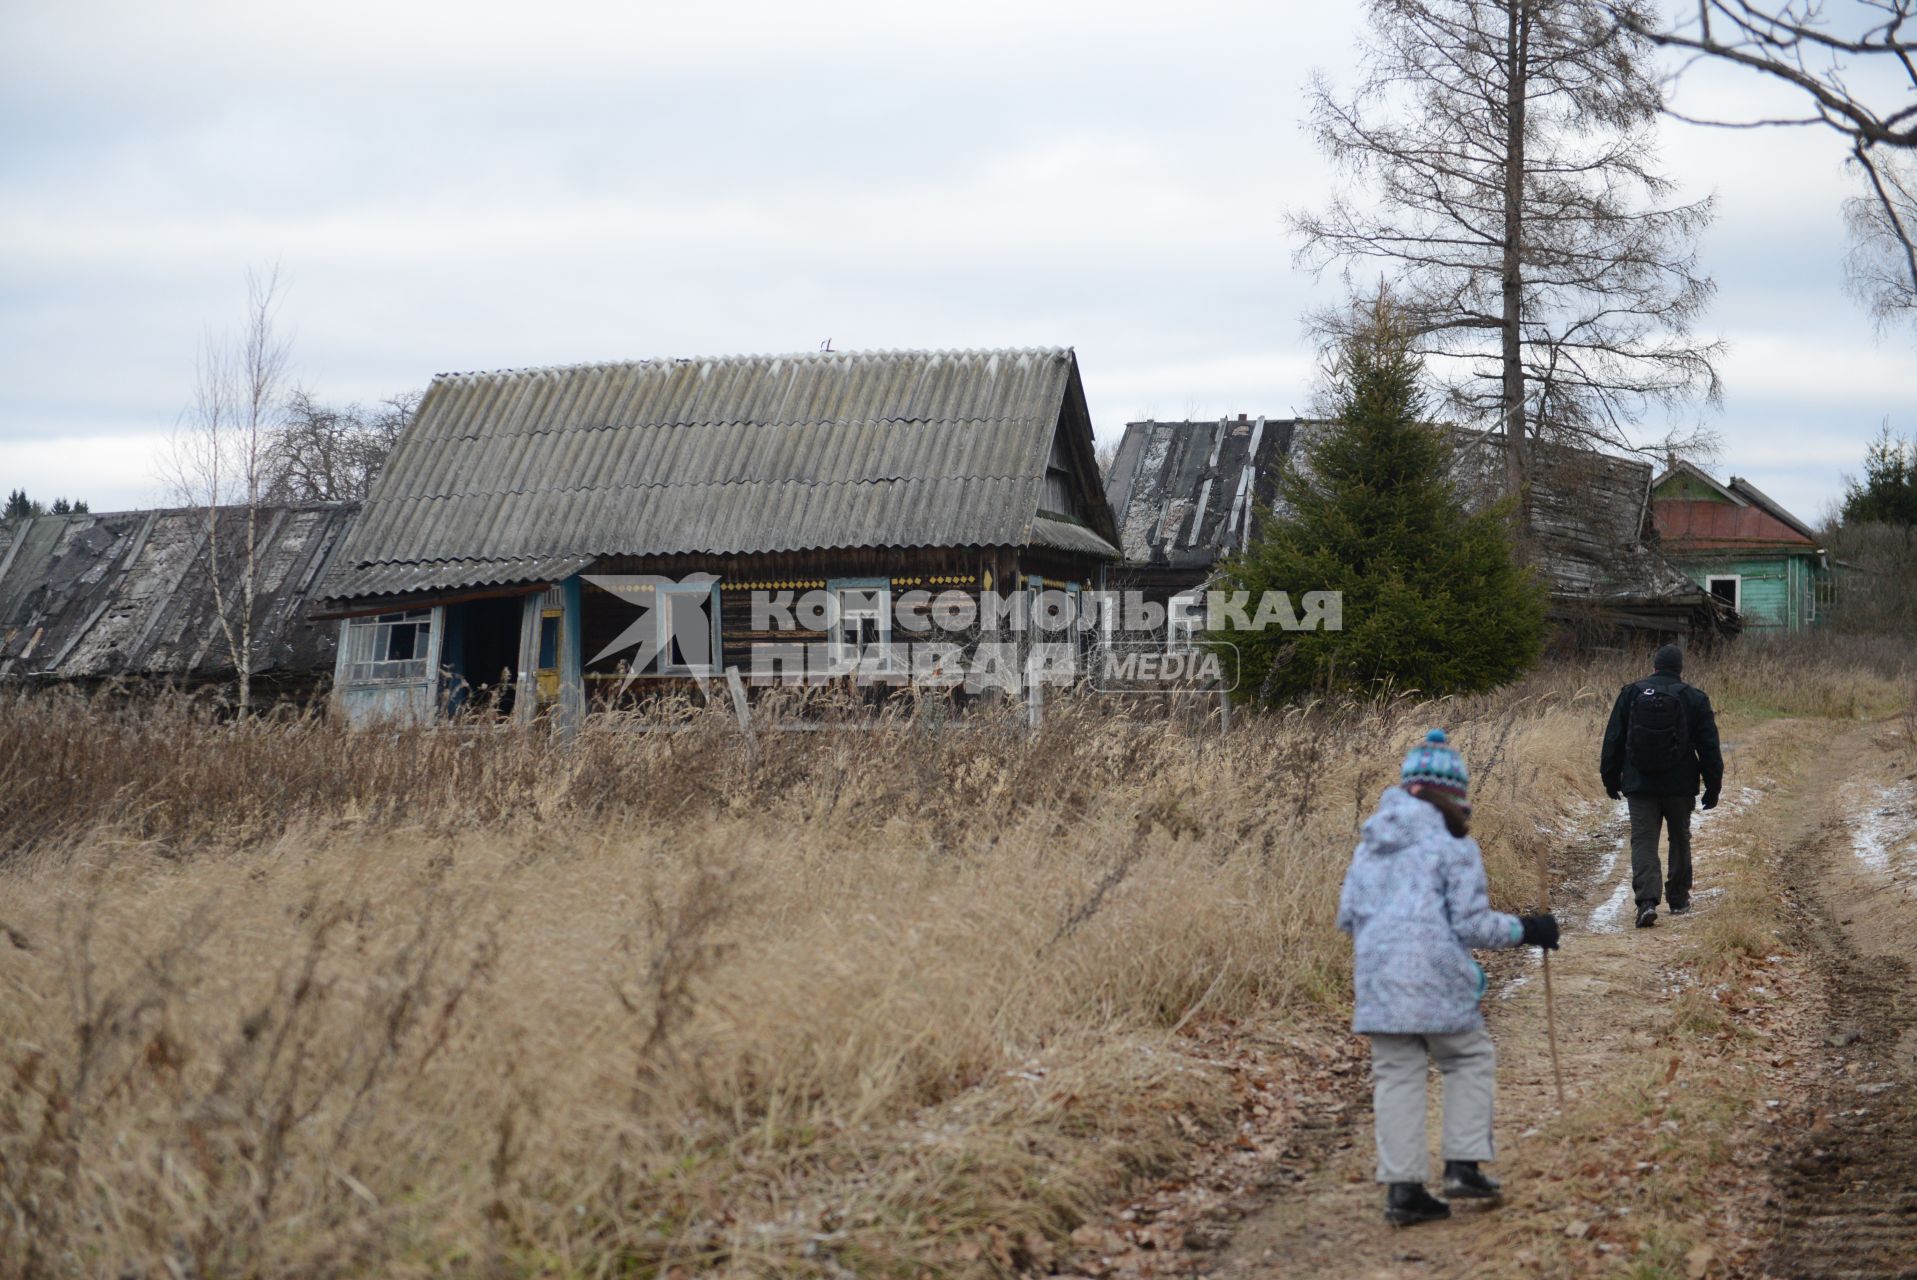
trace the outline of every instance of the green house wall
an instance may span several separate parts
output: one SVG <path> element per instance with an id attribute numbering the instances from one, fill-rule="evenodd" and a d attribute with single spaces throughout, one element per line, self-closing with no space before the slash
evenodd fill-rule
<path id="1" fill-rule="evenodd" d="M 1730 556 L 1673 558 L 1673 564 L 1707 590 L 1709 578 L 1735 575 L 1741 578 L 1739 608 L 1746 631 L 1777 630 L 1798 631 L 1823 622 L 1815 604 L 1820 581 L 1829 571 L 1819 566 L 1814 556 L 1779 554 L 1741 558 Z"/>

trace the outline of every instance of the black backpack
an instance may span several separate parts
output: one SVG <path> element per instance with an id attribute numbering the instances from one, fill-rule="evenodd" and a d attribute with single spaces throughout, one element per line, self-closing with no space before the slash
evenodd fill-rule
<path id="1" fill-rule="evenodd" d="M 1627 740 L 1627 759 L 1641 773 L 1663 773 L 1678 769 L 1693 757 L 1682 685 L 1666 686 L 1647 682 L 1633 687 L 1629 713 Z"/>

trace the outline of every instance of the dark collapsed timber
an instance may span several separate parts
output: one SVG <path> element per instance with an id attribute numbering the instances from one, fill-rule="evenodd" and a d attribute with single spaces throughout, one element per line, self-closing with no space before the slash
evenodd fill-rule
<path id="1" fill-rule="evenodd" d="M 1643 461 L 1569 446 L 1540 444 L 1533 447 L 1534 483 L 1527 511 L 1532 555 L 1549 585 L 1553 618 L 1566 640 L 1587 644 L 1624 635 L 1714 638 L 1734 630 L 1734 619 L 1706 590 L 1667 561 L 1659 545 L 1651 511 L 1652 468 Z M 1262 515 L 1280 500 L 1278 480 L 1285 468 L 1300 465 L 1314 422 L 1240 415 L 1236 420 L 1130 423 L 1105 490 L 1119 525 L 1124 561 L 1115 572 L 1123 580 L 1161 598 L 1197 588 L 1210 579 L 1223 558 L 1246 548 Z M 1455 430 L 1452 475 L 1469 502 L 1493 502 L 1502 494 L 1503 462 L 1497 435 Z"/>
<path id="2" fill-rule="evenodd" d="M 197 685 L 230 680 L 235 672 L 215 601 L 207 510 L 179 509 L 49 516 L 0 523 L 0 681 L 92 683 L 120 681 Z M 312 593 L 358 508 L 350 503 L 279 504 L 260 508 L 253 674 L 287 693 L 310 691 L 333 670 L 336 628 L 308 618 Z M 230 506 L 218 512 L 223 543 L 236 543 L 245 509 Z M 227 600 L 237 599 L 238 560 L 228 556 L 221 565 Z"/>

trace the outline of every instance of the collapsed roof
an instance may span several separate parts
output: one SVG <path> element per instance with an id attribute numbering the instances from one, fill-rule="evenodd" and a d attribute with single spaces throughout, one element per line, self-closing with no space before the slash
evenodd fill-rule
<path id="1" fill-rule="evenodd" d="M 211 528 L 205 508 L 51 515 L 0 523 L 0 678 L 103 679 L 114 677 L 224 679 L 235 673 L 215 602 Z M 298 504 L 258 509 L 254 673 L 281 673 L 302 677 L 331 672 L 336 629 L 308 622 L 305 607 L 356 508 L 351 504 Z M 218 510 L 220 582 L 231 610 L 243 584 L 245 508 L 231 507 Z"/>
<path id="2" fill-rule="evenodd" d="M 1246 546 L 1257 518 L 1278 501 L 1278 477 L 1321 423 L 1310 420 L 1240 416 L 1216 421 L 1136 422 L 1128 424 L 1107 483 L 1107 496 L 1119 523 L 1126 565 L 1204 576 L 1219 557 Z M 1637 459 L 1541 443 L 1532 448 L 1533 485 L 1530 524 L 1533 552 L 1559 601 L 1696 603 L 1706 592 L 1660 556 L 1650 535 L 1649 512 L 1652 467 Z M 1454 430 L 1453 473 L 1470 504 L 1495 501 L 1504 491 L 1504 456 L 1498 435 Z"/>

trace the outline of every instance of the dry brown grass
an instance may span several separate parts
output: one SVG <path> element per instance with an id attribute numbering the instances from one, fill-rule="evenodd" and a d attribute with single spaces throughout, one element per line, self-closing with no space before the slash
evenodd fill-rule
<path id="1" fill-rule="evenodd" d="M 1471 756 L 1494 898 L 1528 908 L 1542 826 L 1594 785 L 1595 736 L 1621 671 L 1575 669 L 1479 701 L 1311 709 L 1243 722 L 1229 735 L 1060 702 L 1036 735 L 988 714 L 951 727 L 900 717 L 868 730 L 765 734 L 749 756 L 727 716 L 698 714 L 669 733 L 599 722 L 568 744 L 533 731 L 350 734 L 312 717 L 226 726 L 177 703 L 117 707 L 42 695 L 0 709 L 0 1271 L 10 1275 L 668 1275 L 1004 1274 L 1039 1256 L 1139 1171 L 1163 1167 L 1230 1106 L 1225 1082 L 1172 1032 L 1192 1012 L 1331 1019 L 1346 997 L 1348 946 L 1329 926 L 1353 831 L 1422 729 L 1444 722 Z"/>

